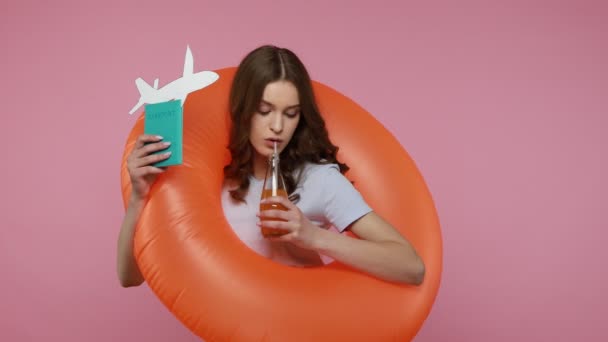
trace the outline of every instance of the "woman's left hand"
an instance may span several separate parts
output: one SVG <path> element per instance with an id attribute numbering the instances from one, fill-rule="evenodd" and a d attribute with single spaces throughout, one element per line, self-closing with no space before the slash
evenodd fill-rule
<path id="1" fill-rule="evenodd" d="M 315 240 L 322 229 L 313 224 L 300 210 L 299 208 L 288 199 L 280 196 L 276 196 L 264 199 L 261 203 L 276 204 L 284 205 L 287 211 L 277 209 L 265 210 L 257 214 L 258 218 L 263 221 L 263 226 L 269 228 L 275 228 L 288 231 L 289 232 L 277 238 L 270 238 L 271 240 L 289 242 L 299 247 L 307 249 L 313 249 Z M 263 219 L 278 219 L 283 221 L 272 221 Z M 262 223 L 258 222 L 258 226 L 261 227 Z"/>

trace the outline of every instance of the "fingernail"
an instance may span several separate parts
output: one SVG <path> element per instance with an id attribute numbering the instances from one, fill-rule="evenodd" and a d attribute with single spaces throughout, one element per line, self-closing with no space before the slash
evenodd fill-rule
<path id="1" fill-rule="evenodd" d="M 167 142 L 169 141 L 163 143 L 165 144 L 163 145 L 167 146 L 171 145 L 171 142 Z"/>
<path id="2" fill-rule="evenodd" d="M 168 156 L 169 154 L 170 156 L 172 152 L 170 151 L 168 152 L 167 152 L 164 154 Z"/>
<path id="3" fill-rule="evenodd" d="M 157 134 L 156 138 L 161 140 L 164 138 L 162 136 L 158 135 Z"/>

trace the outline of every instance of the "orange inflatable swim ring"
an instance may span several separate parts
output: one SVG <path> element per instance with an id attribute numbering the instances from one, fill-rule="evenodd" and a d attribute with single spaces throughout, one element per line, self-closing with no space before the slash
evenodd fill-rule
<path id="1" fill-rule="evenodd" d="M 367 112 L 352 101 L 328 87 L 313 81 L 314 91 L 332 141 L 340 148 L 338 158 L 352 168 L 347 174 L 373 209 L 390 222 L 413 244 L 426 265 L 426 277 L 421 286 L 400 285 L 383 281 L 336 262 L 317 268 L 299 268 L 282 265 L 259 255 L 244 244 L 232 230 L 224 216 L 221 201 L 223 167 L 231 158 L 227 149 L 229 128 L 228 93 L 236 68 L 228 68 L 217 71 L 221 78 L 213 84 L 189 95 L 184 107 L 183 165 L 170 168 L 156 181 L 137 227 L 134 242 L 135 258 L 148 285 L 170 311 L 195 334 L 208 341 L 406 341 L 414 337 L 428 315 L 437 295 L 442 267 L 442 243 L 438 217 L 430 194 L 421 175 L 407 153 L 387 130 Z M 122 159 L 121 180 L 125 208 L 131 192 L 126 160 L 138 136 L 143 133 L 143 115 L 138 119 L 129 136 Z"/>

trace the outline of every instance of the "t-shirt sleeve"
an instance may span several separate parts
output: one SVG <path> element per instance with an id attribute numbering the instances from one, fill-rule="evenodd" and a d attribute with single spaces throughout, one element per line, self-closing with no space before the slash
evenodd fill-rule
<path id="1" fill-rule="evenodd" d="M 321 182 L 322 186 L 321 190 L 325 217 L 333 226 L 341 232 L 345 230 L 348 226 L 361 217 L 372 211 L 360 193 L 346 177 L 340 173 L 337 163 L 323 166 L 317 176 L 322 177 Z"/>

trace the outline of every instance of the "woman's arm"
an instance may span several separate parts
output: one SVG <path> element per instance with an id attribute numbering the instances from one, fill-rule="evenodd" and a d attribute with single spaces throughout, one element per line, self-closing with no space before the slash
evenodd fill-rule
<path id="1" fill-rule="evenodd" d="M 316 251 L 360 270 L 389 281 L 418 285 L 422 283 L 425 273 L 425 268 L 423 262 L 409 242 L 404 238 L 387 222 L 374 212 L 370 212 L 352 224 L 349 229 L 361 239 L 356 239 L 342 234 L 338 234 L 322 229 L 318 229 L 313 236 L 311 246 Z"/>
<path id="2" fill-rule="evenodd" d="M 312 267 L 325 265 L 320 255 L 317 251 L 310 249 L 305 249 L 288 242 L 274 241 L 275 244 L 280 244 L 277 246 L 272 246 L 286 252 L 292 258 L 303 265 L 307 267 Z M 276 259 L 272 259 L 282 263 L 282 258 Z"/>
<path id="3" fill-rule="evenodd" d="M 135 227 L 144 206 L 144 200 L 131 199 L 127 208 L 125 216 L 122 223 L 117 245 L 117 270 L 118 276 L 121 286 L 126 287 L 138 286 L 142 284 L 144 280 L 134 257 L 133 248 L 133 243 Z"/>
<path id="4" fill-rule="evenodd" d="M 152 166 L 152 164 L 169 158 L 171 152 L 165 153 L 151 154 L 152 152 L 159 151 L 166 149 L 170 144 L 169 142 L 163 142 L 162 137 L 150 135 L 140 135 L 137 140 L 127 160 L 127 165 L 131 182 L 132 191 L 128 206 L 121 227 L 117 244 L 117 271 L 120 284 L 124 287 L 138 286 L 142 284 L 144 280 L 138 267 L 133 254 L 133 242 L 136 224 L 143 209 L 150 189 L 156 178 L 160 174 L 165 170 Z"/>
<path id="5" fill-rule="evenodd" d="M 419 285 L 423 282 L 425 271 L 424 264 L 411 245 L 396 229 L 374 212 L 370 212 L 354 222 L 349 229 L 361 239 L 352 238 L 346 235 L 336 233 L 317 227 L 304 216 L 298 207 L 285 198 L 279 197 L 272 197 L 264 201 L 282 204 L 289 209 L 287 211 L 277 210 L 268 210 L 259 214 L 260 218 L 277 218 L 285 221 L 265 221 L 264 226 L 271 228 L 286 229 L 291 232 L 278 238 L 275 240 L 290 242 L 302 248 L 313 250 L 384 280 L 415 285 Z"/>

